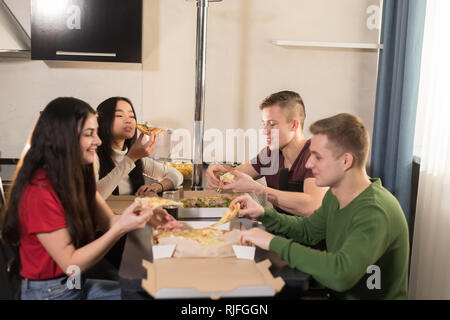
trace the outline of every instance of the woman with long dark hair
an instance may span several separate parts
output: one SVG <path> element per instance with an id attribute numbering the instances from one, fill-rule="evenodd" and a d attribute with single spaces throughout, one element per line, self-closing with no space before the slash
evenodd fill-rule
<path id="1" fill-rule="evenodd" d="M 158 162 L 148 157 L 153 153 L 155 146 L 155 136 L 150 136 L 149 142 L 143 143 L 143 133 L 137 138 L 136 121 L 136 113 L 130 100 L 123 97 L 112 97 L 102 102 L 98 107 L 99 136 L 103 143 L 97 150 L 99 160 L 95 164 L 98 191 L 105 199 L 112 194 L 116 195 L 123 194 L 147 195 L 151 193 L 158 193 L 181 185 L 184 177 L 176 169 Z M 143 174 L 158 181 L 149 185 L 145 184 Z"/>
<path id="2" fill-rule="evenodd" d="M 97 148 L 101 143 L 97 133 L 98 126 L 96 112 L 86 103 L 76 98 L 57 98 L 49 103 L 40 115 L 32 134 L 29 149 L 21 159 L 10 188 L 1 221 L 2 238 L 11 244 L 20 246 L 21 274 L 24 279 L 21 290 L 21 299 L 120 299 L 120 290 L 117 283 L 109 281 L 84 279 L 83 273 L 100 260 L 119 238 L 131 230 L 142 228 L 149 222 L 156 227 L 168 229 L 176 228 L 180 225 L 165 211 L 153 211 L 141 208 L 136 204 L 131 205 L 120 216 L 113 213 L 96 189 L 93 168 L 93 164 Z M 67 282 L 73 279 L 72 271 L 80 271 L 80 286 Z M 104 235 L 94 241 L 95 230 L 105 230 Z"/>

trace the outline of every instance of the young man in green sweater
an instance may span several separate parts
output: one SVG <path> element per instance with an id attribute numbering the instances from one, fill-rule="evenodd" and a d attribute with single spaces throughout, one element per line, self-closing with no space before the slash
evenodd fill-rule
<path id="1" fill-rule="evenodd" d="M 258 228 L 242 232 L 240 238 L 241 244 L 253 244 L 267 250 L 275 251 L 291 266 L 312 275 L 319 282 L 331 290 L 335 297 L 341 299 L 407 299 L 409 244 L 407 223 L 401 207 L 395 197 L 382 186 L 380 179 L 372 179 L 367 176 L 365 168 L 370 143 L 367 129 L 359 118 L 349 114 L 340 114 L 333 117 L 318 121 L 309 128 L 313 136 L 311 140 L 311 155 L 306 166 L 312 169 L 317 185 L 330 187 L 322 202 L 322 206 L 310 216 L 304 218 L 279 214 L 274 209 L 264 208 L 247 195 L 236 198 L 230 205 L 240 202 L 241 208 L 239 215 L 260 220 L 267 230 L 284 236 L 277 236 Z M 328 251 L 324 252 L 306 247 L 299 243 L 312 245 L 325 238 Z"/>

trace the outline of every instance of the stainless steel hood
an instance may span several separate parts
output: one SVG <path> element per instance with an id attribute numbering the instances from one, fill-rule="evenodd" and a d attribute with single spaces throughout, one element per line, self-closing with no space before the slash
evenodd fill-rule
<path id="1" fill-rule="evenodd" d="M 15 57 L 28 56 L 30 55 L 31 41 L 30 37 L 18 19 L 13 10 L 17 10 L 21 9 L 22 14 L 25 10 L 25 17 L 27 13 L 26 11 L 29 10 L 29 1 L 24 2 L 22 1 L 9 2 L 5 0 L 0 0 L 0 56 L 10 56 Z"/>

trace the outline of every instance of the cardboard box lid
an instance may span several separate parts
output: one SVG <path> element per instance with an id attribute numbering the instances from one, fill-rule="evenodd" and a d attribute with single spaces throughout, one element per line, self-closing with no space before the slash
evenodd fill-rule
<path id="1" fill-rule="evenodd" d="M 188 298 L 193 296 L 192 291 L 182 289 L 192 289 L 200 294 L 198 296 L 217 298 L 221 296 L 230 296 L 227 292 L 235 291 L 236 296 L 254 296 L 273 295 L 281 290 L 284 285 L 284 281 L 279 277 L 274 279 L 269 270 L 271 264 L 269 260 L 265 260 L 259 263 L 248 260 L 242 260 L 234 258 L 188 258 L 170 259 L 165 259 L 155 260 L 153 263 L 143 260 L 143 265 L 147 270 L 147 279 L 143 279 L 142 284 L 143 288 L 155 298 L 164 297 L 158 294 L 166 289 L 175 289 L 171 291 L 166 290 L 164 294 L 165 298 Z M 252 287 L 252 291 L 245 294 L 241 295 L 243 291 L 236 291 L 238 288 Z M 262 289 L 265 293 L 257 292 L 257 288 Z M 183 293 L 188 295 L 183 297 Z"/>

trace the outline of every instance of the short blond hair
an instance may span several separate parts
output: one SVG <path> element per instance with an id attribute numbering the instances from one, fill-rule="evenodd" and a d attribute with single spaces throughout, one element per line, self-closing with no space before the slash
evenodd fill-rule
<path id="1" fill-rule="evenodd" d="M 310 126 L 310 130 L 313 135 L 322 134 L 326 135 L 329 141 L 341 152 L 349 152 L 355 157 L 354 165 L 358 168 L 363 168 L 367 160 L 370 143 L 369 132 L 360 118 L 351 114 L 342 113 L 331 117 L 317 121 Z"/>
<path id="2" fill-rule="evenodd" d="M 281 110 L 285 111 L 287 117 L 288 123 L 295 119 L 299 120 L 303 129 L 306 113 L 304 103 L 301 97 L 298 93 L 291 91 L 279 91 L 281 92 L 274 93 L 267 97 L 263 101 L 260 105 L 260 110 L 263 110 L 265 108 L 275 106 L 279 106 Z"/>

